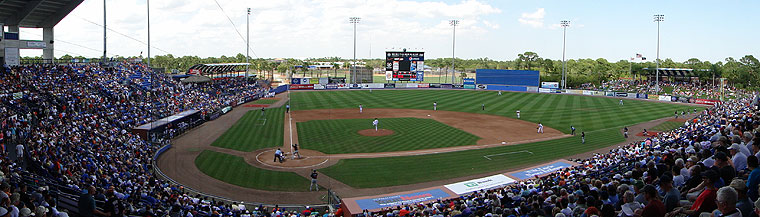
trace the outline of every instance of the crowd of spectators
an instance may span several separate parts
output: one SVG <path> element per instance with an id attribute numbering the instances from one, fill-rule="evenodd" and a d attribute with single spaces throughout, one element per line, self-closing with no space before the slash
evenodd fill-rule
<path id="1" fill-rule="evenodd" d="M 679 128 L 650 137 L 640 141 L 615 148 L 606 153 L 596 154 L 592 158 L 575 160 L 579 165 L 495 189 L 480 191 L 453 199 L 441 200 L 431 203 L 412 204 L 390 208 L 379 212 L 364 211 L 363 216 L 515 216 L 589 217 L 638 216 L 650 217 L 669 216 L 758 216 L 760 209 L 758 190 L 760 183 L 760 169 L 758 160 L 760 156 L 760 125 L 757 95 L 733 100 L 705 110 Z"/>
<path id="2" fill-rule="evenodd" d="M 675 96 L 692 97 L 704 99 L 721 99 L 721 89 L 719 85 L 713 85 L 712 83 L 688 82 L 680 82 L 660 81 L 659 85 L 661 89 L 660 93 Z M 604 82 L 599 85 L 588 83 L 580 85 L 580 89 L 589 90 L 620 92 L 639 93 L 656 94 L 654 82 L 650 82 L 643 80 L 613 80 L 611 81 Z M 730 86 L 725 86 L 722 90 L 726 97 L 734 98 L 746 93 L 740 89 Z"/>
<path id="3" fill-rule="evenodd" d="M 131 132 L 131 128 L 180 112 L 192 109 L 201 111 L 204 115 L 234 104 L 241 100 L 256 96 L 263 96 L 267 91 L 257 87 L 254 81 L 241 78 L 227 78 L 199 84 L 184 84 L 162 73 L 151 72 L 143 64 L 122 62 L 108 68 L 90 64 L 74 65 L 31 65 L 15 67 L 3 67 L 0 73 L 0 147 L 3 154 L 12 150 L 16 155 L 0 156 L 0 180 L 0 216 L 18 216 L 19 210 L 29 209 L 39 214 L 35 216 L 66 216 L 67 212 L 59 210 L 56 202 L 44 186 L 55 188 L 59 191 L 68 190 L 79 196 L 78 213 L 82 216 L 102 215 L 109 216 L 139 215 L 146 216 L 217 216 L 226 215 L 249 216 L 271 210 L 260 207 L 247 208 L 236 204 L 225 204 L 197 195 L 189 195 L 180 187 L 154 177 L 151 165 L 152 155 L 161 145 L 150 143 Z M 24 180 L 33 179 L 42 189 L 27 189 Z M 23 179 L 11 181 L 12 174 Z M 100 201 L 97 209 L 94 201 Z M 17 171 L 25 172 L 21 176 Z M 46 211 L 40 214 L 38 210 Z"/>

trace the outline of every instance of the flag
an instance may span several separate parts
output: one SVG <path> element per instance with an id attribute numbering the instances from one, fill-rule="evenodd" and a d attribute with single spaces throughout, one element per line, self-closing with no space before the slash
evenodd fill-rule
<path id="1" fill-rule="evenodd" d="M 630 58 L 631 62 L 632 61 L 636 58 L 631 57 L 633 58 Z"/>
<path id="2" fill-rule="evenodd" d="M 636 58 L 642 58 L 642 54 L 636 54 Z"/>
<path id="3" fill-rule="evenodd" d="M 641 57 L 641 60 L 646 60 L 646 57 Z"/>

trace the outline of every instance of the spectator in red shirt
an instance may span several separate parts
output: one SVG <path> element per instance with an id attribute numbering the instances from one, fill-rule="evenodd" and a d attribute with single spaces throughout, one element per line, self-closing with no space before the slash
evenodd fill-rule
<path id="1" fill-rule="evenodd" d="M 665 217 L 666 211 L 664 203 L 660 201 L 658 193 L 656 189 L 653 185 L 648 185 L 643 188 L 645 198 L 648 202 L 646 206 L 642 209 L 636 212 L 634 216 L 655 217 Z"/>
<path id="2" fill-rule="evenodd" d="M 686 214 L 690 216 L 699 216 L 703 212 L 711 212 L 717 208 L 716 200 L 717 198 L 717 190 L 714 183 L 719 179 L 718 173 L 713 170 L 709 169 L 702 173 L 703 183 L 702 185 L 706 187 L 703 192 L 699 195 L 696 201 L 692 205 L 689 209 L 685 209 L 682 207 L 676 209 L 672 212 L 668 214 L 677 214 L 682 213 Z"/>

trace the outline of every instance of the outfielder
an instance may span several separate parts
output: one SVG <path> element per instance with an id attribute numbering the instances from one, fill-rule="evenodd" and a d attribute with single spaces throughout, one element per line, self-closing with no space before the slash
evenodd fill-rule
<path id="1" fill-rule="evenodd" d="M 539 123 L 537 129 L 537 133 L 542 133 L 542 134 L 544 133 L 543 126 L 539 121 Z"/>
<path id="2" fill-rule="evenodd" d="M 500 89 L 498 92 L 498 96 L 501 96 L 502 95 L 502 91 Z"/>
<path id="3" fill-rule="evenodd" d="M 359 112 L 362 113 L 363 111 L 363 107 L 361 103 L 359 106 Z"/>
<path id="4" fill-rule="evenodd" d="M 372 123 L 376 131 L 378 131 L 378 127 L 379 121 L 377 118 L 375 118 Z"/>
<path id="5" fill-rule="evenodd" d="M 517 110 L 516 113 L 517 118 L 519 119 L 520 117 L 520 110 Z"/>
<path id="6" fill-rule="evenodd" d="M 437 102 L 435 102 L 433 103 L 434 109 L 435 110 L 437 110 Z"/>
<path id="7" fill-rule="evenodd" d="M 623 106 L 621 105 L 624 105 L 622 98 L 621 100 L 620 98 L 619 105 Z"/>
<path id="8" fill-rule="evenodd" d="M 585 144 L 585 132 L 582 132 L 581 134 L 582 144 Z"/>

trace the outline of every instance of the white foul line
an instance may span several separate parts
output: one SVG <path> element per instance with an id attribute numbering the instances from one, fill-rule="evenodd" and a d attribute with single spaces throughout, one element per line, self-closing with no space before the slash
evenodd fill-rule
<path id="1" fill-rule="evenodd" d="M 487 155 L 483 156 L 485 158 L 489 160 L 493 160 L 490 158 L 489 157 L 493 156 L 497 156 L 511 154 L 520 153 L 524 153 L 526 152 L 530 154 L 534 154 L 532 152 L 525 150 L 521 151 L 513 152 L 500 153 L 498 154 Z"/>

